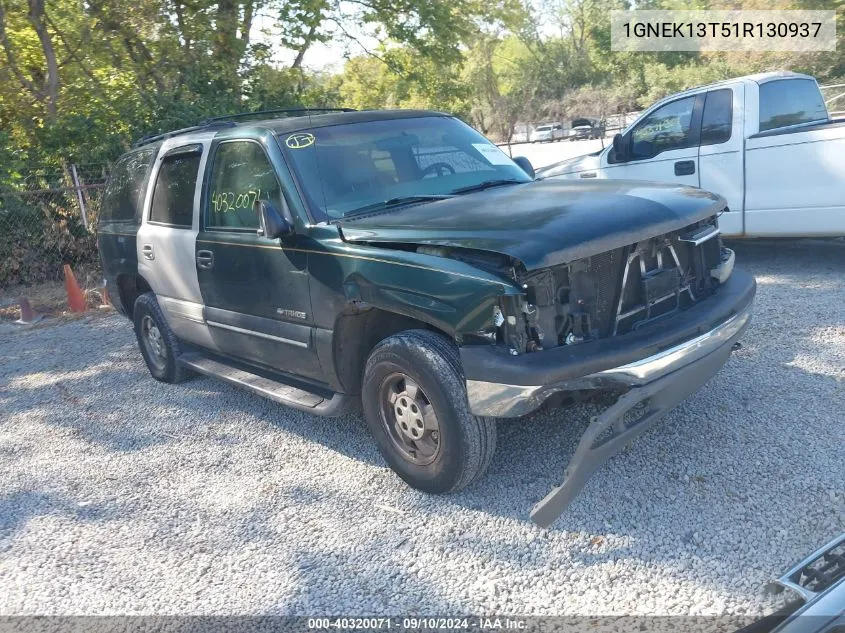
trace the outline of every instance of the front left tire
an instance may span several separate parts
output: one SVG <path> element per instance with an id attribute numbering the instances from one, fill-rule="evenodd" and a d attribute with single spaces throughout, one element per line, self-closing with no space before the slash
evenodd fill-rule
<path id="1" fill-rule="evenodd" d="M 424 330 L 409 330 L 389 337 L 375 346 L 366 363 L 362 388 L 362 403 L 368 427 L 388 465 L 411 487 L 430 493 L 447 493 L 461 490 L 481 477 L 489 468 L 496 445 L 496 419 L 475 416 L 470 412 L 457 346 L 442 334 Z"/>

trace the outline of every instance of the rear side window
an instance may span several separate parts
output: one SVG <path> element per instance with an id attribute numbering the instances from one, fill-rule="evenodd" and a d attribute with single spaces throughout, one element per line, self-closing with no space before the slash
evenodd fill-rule
<path id="1" fill-rule="evenodd" d="M 181 228 L 190 228 L 192 224 L 194 195 L 201 156 L 198 152 L 184 154 L 166 155 L 159 170 L 153 195 L 150 221 L 169 225 Z"/>
<path id="2" fill-rule="evenodd" d="M 99 219 L 100 224 L 112 222 L 138 222 L 148 176 L 158 148 L 150 147 L 124 156 L 115 163 L 106 186 Z"/>
<path id="3" fill-rule="evenodd" d="M 707 93 L 703 113 L 700 143 L 702 146 L 720 144 L 729 140 L 731 136 L 732 120 L 732 89 L 722 89 Z"/>
<path id="4" fill-rule="evenodd" d="M 759 114 L 760 124 L 759 131 L 763 131 L 800 124 L 827 120 L 828 114 L 821 94 L 815 81 L 808 79 L 773 80 L 759 86 Z"/>

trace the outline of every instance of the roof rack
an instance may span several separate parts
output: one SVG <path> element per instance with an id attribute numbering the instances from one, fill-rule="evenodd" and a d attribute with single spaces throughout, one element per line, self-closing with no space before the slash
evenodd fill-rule
<path id="1" fill-rule="evenodd" d="M 357 111 L 352 108 L 295 108 L 293 109 L 273 109 L 258 111 L 219 116 L 206 119 L 203 123 L 207 124 L 220 121 L 229 121 L 233 119 L 247 118 L 248 117 L 269 115 L 273 114 L 304 115 L 311 113 L 353 112 Z"/>
<path id="2" fill-rule="evenodd" d="M 136 148 L 183 134 L 219 127 L 234 127 L 236 123 L 229 121 L 210 121 L 201 123 L 197 125 L 187 127 L 168 132 L 145 136 L 134 143 L 132 147 Z"/>
<path id="3" fill-rule="evenodd" d="M 133 144 L 134 149 L 149 144 L 183 134 L 210 129 L 217 127 L 233 127 L 237 124 L 232 120 L 250 117 L 277 114 L 284 114 L 298 116 L 314 113 L 349 112 L 357 111 L 352 108 L 297 108 L 293 109 L 274 109 L 218 116 L 209 118 L 196 125 L 159 134 L 144 136 Z"/>

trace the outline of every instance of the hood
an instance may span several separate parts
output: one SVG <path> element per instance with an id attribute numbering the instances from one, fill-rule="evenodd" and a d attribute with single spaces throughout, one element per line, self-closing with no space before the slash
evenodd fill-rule
<path id="1" fill-rule="evenodd" d="M 536 178 L 541 179 L 584 171 L 591 170 L 597 170 L 600 166 L 600 156 L 603 150 L 602 150 L 585 155 L 569 159 L 541 168 L 536 171 Z"/>
<path id="2" fill-rule="evenodd" d="M 702 190 L 680 186 L 618 180 L 580 181 L 554 179 L 500 187 L 466 195 L 340 221 L 340 230 L 344 240 L 353 243 L 436 245 L 494 252 L 521 261 L 528 271 L 566 263 L 679 229 L 723 211 L 725 199 Z"/>

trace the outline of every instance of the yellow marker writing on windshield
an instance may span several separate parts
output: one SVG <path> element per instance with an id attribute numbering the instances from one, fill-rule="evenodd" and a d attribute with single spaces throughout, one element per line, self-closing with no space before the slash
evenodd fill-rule
<path id="1" fill-rule="evenodd" d="M 311 146 L 315 141 L 314 135 L 310 133 L 295 133 L 288 136 L 285 142 L 286 146 L 291 149 L 302 149 Z"/>

